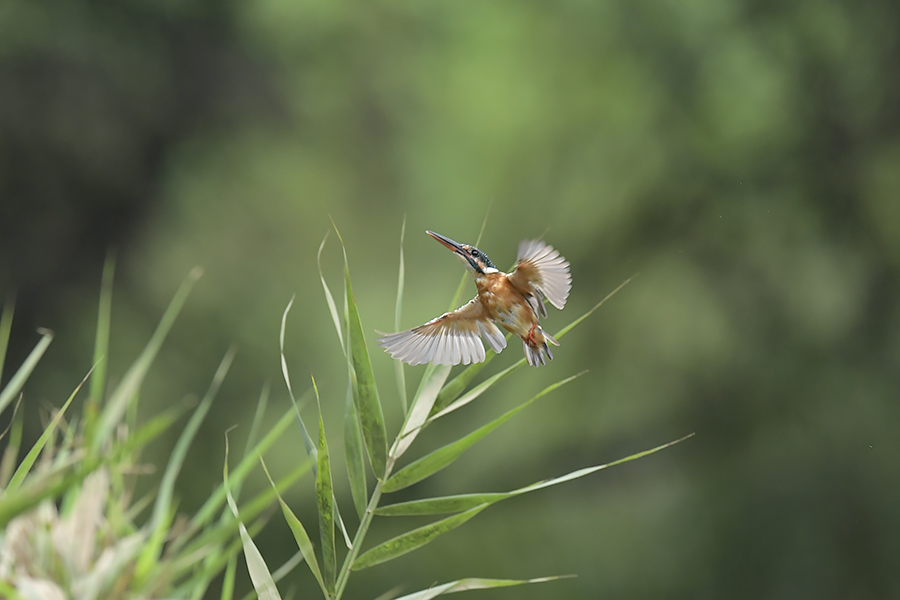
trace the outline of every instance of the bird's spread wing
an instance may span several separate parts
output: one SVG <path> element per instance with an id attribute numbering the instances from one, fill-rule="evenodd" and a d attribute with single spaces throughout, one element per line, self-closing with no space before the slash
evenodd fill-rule
<path id="1" fill-rule="evenodd" d="M 516 269 L 508 275 L 509 281 L 526 296 L 533 308 L 543 316 L 547 314 L 542 300 L 544 296 L 558 309 L 564 308 L 571 286 L 571 276 L 569 270 L 569 263 L 551 246 L 537 240 L 524 240 L 519 245 Z"/>
<path id="2" fill-rule="evenodd" d="M 494 351 L 499 353 L 506 345 L 505 337 L 498 327 L 490 320 L 484 307 L 476 298 L 454 311 L 447 313 L 411 330 L 385 335 L 379 339 L 380 344 L 392 357 L 412 365 L 428 363 L 429 362 L 446 365 L 466 364 L 485 361 L 485 349 L 478 337 L 482 337 Z"/>

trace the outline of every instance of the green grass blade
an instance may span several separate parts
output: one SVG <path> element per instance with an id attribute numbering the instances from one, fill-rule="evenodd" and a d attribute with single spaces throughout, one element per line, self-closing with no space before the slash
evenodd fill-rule
<path id="1" fill-rule="evenodd" d="M 394 330 L 400 332 L 400 327 L 402 308 L 402 301 L 405 282 L 405 268 L 404 245 L 406 221 L 406 217 L 404 216 L 401 227 L 400 239 L 399 258 L 398 283 L 395 311 Z M 406 387 L 405 372 L 403 362 L 398 360 L 394 361 L 395 376 L 403 414 L 407 414 L 408 406 Z"/>
<path id="2" fill-rule="evenodd" d="M 349 309 L 345 293 L 343 308 L 343 321 L 339 317 L 332 294 L 322 274 L 321 255 L 328 234 L 320 245 L 317 257 L 320 278 L 332 318 L 346 361 L 348 376 L 348 386 L 344 419 L 344 442 L 347 473 L 353 502 L 358 518 L 362 520 L 367 502 L 367 488 L 365 464 L 366 453 L 356 399 L 358 390 L 352 361 L 349 352 L 349 339 L 345 340 L 342 331 L 349 329 Z M 348 536 L 341 520 L 341 526 L 346 540 Z"/>
<path id="3" fill-rule="evenodd" d="M 348 387 L 344 425 L 344 439 L 346 459 L 346 464 L 352 499 L 358 518 L 362 520 L 367 504 L 367 485 L 365 467 L 365 453 L 358 414 L 353 398 L 352 388 Z"/>
<path id="4" fill-rule="evenodd" d="M 349 322 L 350 353 L 353 366 L 353 374 L 355 381 L 356 393 L 354 397 L 357 404 L 364 440 L 372 469 L 377 478 L 382 479 L 386 471 L 387 445 L 384 417 L 369 357 L 360 317 L 353 295 L 346 250 L 341 239 L 341 244 L 344 249 L 345 285 Z"/>
<path id="5" fill-rule="evenodd" d="M 681 438 L 606 464 L 580 469 L 549 480 L 543 480 L 509 492 L 468 494 L 431 498 L 398 503 L 381 507 L 375 510 L 375 514 L 381 516 L 417 516 L 455 513 L 471 509 L 478 506 L 491 504 L 517 496 L 574 480 L 611 467 L 644 457 L 679 443 L 693 436 L 693 433 Z"/>
<path id="6" fill-rule="evenodd" d="M 221 362 L 206 393 L 194 412 L 178 439 L 173 449 L 166 469 L 161 480 L 156 503 L 154 509 L 154 520 L 166 511 L 172 502 L 176 480 L 181 470 L 184 460 L 200 426 L 208 413 L 210 408 L 233 361 L 236 352 L 233 347 L 226 353 Z"/>
<path id="7" fill-rule="evenodd" d="M 527 401 L 460 439 L 439 449 L 412 463 L 399 471 L 385 482 L 382 490 L 387 493 L 402 489 L 420 481 L 441 470 L 457 459 L 463 452 L 511 418 L 543 396 L 573 380 L 584 373 L 580 373 L 548 386 Z"/>
<path id="8" fill-rule="evenodd" d="M 6 353 L 10 336 L 14 310 L 14 298 L 11 296 L 5 300 L 2 313 L 0 313 L 0 384 L 2 381 L 3 369 L 5 362 Z"/>
<path id="9" fill-rule="evenodd" d="M 282 492 L 297 482 L 302 477 L 311 471 L 311 463 L 308 458 L 301 462 L 289 473 L 277 481 L 275 489 L 267 487 L 246 503 L 240 513 L 241 520 L 248 521 L 256 518 L 267 511 L 277 499 L 275 491 Z M 178 554 L 187 558 L 189 562 L 184 568 L 190 568 L 197 562 L 193 557 L 195 553 L 203 552 L 204 548 L 228 543 L 237 529 L 236 521 L 229 519 L 228 521 L 218 522 L 214 525 L 205 529 L 188 544 Z M 223 482 L 222 488 L 228 491 Z"/>
<path id="10" fill-rule="evenodd" d="M 253 448 L 257 443 L 257 437 L 267 408 L 269 396 L 269 386 L 267 382 L 262 388 L 251 425 L 243 456 L 246 459 L 252 452 Z M 206 572 L 215 565 L 222 562 L 223 557 L 221 549 L 204 556 L 203 567 L 195 568 L 195 573 Z M 235 478 L 233 474 L 230 479 L 232 496 L 237 503 L 244 481 L 244 477 Z M 200 575 L 193 576 L 197 581 L 197 585 L 191 596 L 192 600 L 200 600 L 205 593 L 206 585 Z M 233 519 L 229 511 L 223 511 L 219 518 L 219 523 L 224 524 Z M 180 538 L 187 540 L 196 529 L 189 528 Z M 234 556 L 226 561 L 226 569 L 234 565 Z"/>
<path id="11" fill-rule="evenodd" d="M 189 408 L 185 405 L 172 407 L 152 418 L 146 423 L 132 433 L 119 445 L 114 449 L 114 453 L 125 454 L 138 451 L 171 427 Z"/>
<path id="12" fill-rule="evenodd" d="M 460 298 L 464 289 L 466 284 L 470 277 L 466 272 L 461 278 L 457 288 L 451 301 L 446 312 L 451 312 L 460 306 Z"/>
<path id="13" fill-rule="evenodd" d="M 638 276 L 636 274 L 623 282 L 585 313 L 558 331 L 554 336 L 557 340 L 563 337 L 569 332 L 592 314 L 628 284 Z"/>
<path id="14" fill-rule="evenodd" d="M 325 597 L 328 597 L 328 591 L 317 560 L 312 542 L 302 523 L 293 512 L 277 491 L 275 484 L 262 458 L 260 456 L 260 462 L 267 477 L 272 487 L 276 490 L 276 494 L 282 510 L 283 515 L 293 534 L 298 547 L 310 570 L 317 581 Z"/>
<path id="15" fill-rule="evenodd" d="M 493 493 L 480 493 L 464 494 L 429 498 L 396 503 L 379 507 L 374 511 L 377 516 L 393 517 L 398 516 L 424 516 L 456 513 L 465 511 L 484 504 L 489 505 L 505 499 L 511 497 L 512 492 L 497 492 Z"/>
<path id="16" fill-rule="evenodd" d="M 639 452 L 603 465 L 581 469 L 553 479 L 536 483 L 526 487 L 515 491 L 515 493 L 525 493 L 542 489 L 579 478 L 598 471 L 639 459 L 667 448 L 684 441 L 694 436 L 694 432 L 680 438 L 644 451 Z"/>
<path id="17" fill-rule="evenodd" d="M 383 413 L 368 354 L 362 328 L 348 276 L 346 281 L 349 303 L 351 354 L 353 365 L 352 380 L 356 390 L 354 396 L 368 457 L 376 478 L 383 478 L 386 470 L 387 440 Z"/>
<path id="18" fill-rule="evenodd" d="M 474 400 L 497 383 L 508 376 L 516 370 L 526 364 L 526 360 L 522 357 L 512 365 L 497 373 L 475 387 L 467 393 L 458 399 L 445 406 L 428 419 L 429 423 L 450 413 L 466 405 Z M 442 400 L 439 396 L 438 402 Z M 437 401 L 434 406 L 437 408 Z"/>
<path id="19" fill-rule="evenodd" d="M 100 450 L 107 441 L 140 388 L 147 373 L 193 286 L 202 274 L 202 270 L 196 267 L 182 283 L 166 310 L 150 340 L 138 358 L 126 373 L 121 382 L 112 393 L 100 417 L 100 421 L 91 443 L 92 450 Z"/>
<path id="20" fill-rule="evenodd" d="M 215 374 L 208 390 L 186 425 L 175 445 L 160 483 L 150 522 L 151 540 L 146 545 L 136 566 L 136 576 L 143 581 L 156 565 L 162 550 L 162 545 L 167 537 L 167 532 L 170 518 L 174 515 L 173 499 L 175 483 L 191 444 L 210 407 L 227 373 L 235 355 L 233 347 L 226 353 Z"/>
<path id="21" fill-rule="evenodd" d="M 228 561 L 223 577 L 221 593 L 220 594 L 220 600 L 233 600 L 234 596 L 234 592 L 237 560 L 236 557 L 231 557 Z"/>
<path id="22" fill-rule="evenodd" d="M 64 404 L 56 413 L 41 435 L 23 459 L 6 488 L 4 493 L 10 493 L 17 490 L 28 474 L 43 449 L 55 433 L 57 427 L 69 406 L 83 386 L 87 380 L 92 375 L 90 370 L 72 392 Z"/>
<path id="23" fill-rule="evenodd" d="M 230 472 L 230 482 L 242 483 L 256 464 L 257 457 L 263 455 L 282 435 L 294 420 L 293 409 L 288 410 L 253 448 L 247 451 L 238 466 Z M 198 530 L 206 525 L 218 512 L 221 507 L 226 503 L 226 491 L 224 482 L 217 487 L 190 521 L 189 529 Z M 179 549 L 189 538 L 185 536 L 173 542 L 173 549 Z"/>
<path id="24" fill-rule="evenodd" d="M 342 329 L 341 322 L 333 296 L 325 280 L 321 264 L 321 255 L 326 241 L 329 235 L 327 231 L 319 247 L 317 254 L 317 263 L 321 284 L 322 284 L 328 307 L 335 329 L 339 339 L 342 351 L 345 351 L 345 346 Z"/>
<path id="25" fill-rule="evenodd" d="M 29 354 L 23 363 L 0 393 L 0 415 L 4 411 L 20 391 L 47 349 L 53 338 L 53 332 L 46 329 L 39 329 L 38 332 L 42 337 Z"/>
<path id="26" fill-rule="evenodd" d="M 184 582 L 168 594 L 168 598 L 203 600 L 209 590 L 210 584 L 221 572 L 230 560 L 237 557 L 243 547 L 242 540 L 237 522 L 231 514 L 229 509 L 230 519 L 236 523 L 232 531 L 238 533 L 237 538 L 230 537 L 221 543 L 221 548 L 217 547 L 210 553 L 210 548 L 205 548 L 200 551 L 209 554 L 213 559 L 199 564 L 194 557 L 179 557 L 173 561 L 177 568 L 172 569 L 172 573 L 182 573 L 187 574 Z M 245 528 L 251 540 L 258 535 L 266 523 L 266 519 L 258 519 Z M 189 562 L 189 568 L 184 568 L 185 561 Z M 252 592 L 254 599 L 257 594 Z M 168 573 L 160 576 L 168 576 Z"/>
<path id="27" fill-rule="evenodd" d="M 270 387 L 267 382 L 262 388 L 259 399 L 257 403 L 243 455 L 245 459 L 256 455 L 253 450 L 258 444 L 257 438 L 264 419 L 268 404 Z M 245 478 L 236 478 L 234 473 L 232 473 L 232 494 L 237 502 Z"/>
<path id="28" fill-rule="evenodd" d="M 420 389 L 414 400 L 413 407 L 407 417 L 400 434 L 389 454 L 394 459 L 401 457 L 410 446 L 421 430 L 429 415 L 439 392 L 442 388 L 450 372 L 452 367 L 448 365 L 443 365 L 436 368 L 431 376 Z"/>
<path id="29" fill-rule="evenodd" d="M 101 463 L 101 459 L 95 456 L 85 457 L 80 453 L 68 455 L 65 460 L 57 461 L 52 470 L 44 472 L 39 476 L 28 477 L 16 493 L 7 493 L 0 495 L 0 529 L 5 528 L 9 521 L 16 516 L 32 508 L 44 500 L 50 498 L 56 498 L 66 491 L 78 486 L 83 479 L 97 468 Z"/>
<path id="30" fill-rule="evenodd" d="M 226 457 L 223 472 L 223 479 L 226 490 L 226 498 L 233 515 L 237 519 L 243 548 L 250 578 L 260 600 L 281 600 L 274 580 L 261 554 L 240 518 L 236 503 L 231 495 L 228 478 L 227 455 L 227 436 L 226 438 Z"/>
<path id="31" fill-rule="evenodd" d="M 10 600 L 28 600 L 21 595 L 8 583 L 0 579 L 0 597 L 4 598 L 8 598 Z"/>
<path id="32" fill-rule="evenodd" d="M 290 559 L 284 563 L 271 575 L 274 582 L 278 582 L 291 572 L 296 565 L 303 560 L 302 554 L 298 552 Z M 258 597 L 255 591 L 252 591 L 243 596 L 242 600 L 257 600 Z M 293 600 L 294 594 L 287 596 L 287 600 Z M 251 537 L 255 534 L 251 529 Z"/>
<path id="33" fill-rule="evenodd" d="M 154 517 L 153 528 L 138 557 L 134 567 L 135 577 L 139 587 L 146 585 L 153 581 L 157 575 L 155 571 L 161 562 L 161 557 L 164 545 L 177 513 L 177 504 L 173 502 L 168 504 L 166 512 L 157 514 L 154 510 Z"/>
<path id="34" fill-rule="evenodd" d="M 6 447 L 0 460 L 0 490 L 6 490 L 15 467 L 18 463 L 18 457 L 21 447 L 22 437 L 24 426 L 24 414 L 18 410 L 19 402 L 14 409 L 11 421 L 6 431 L 0 436 L 0 440 L 4 439 L 8 433 L 9 437 Z"/>
<path id="35" fill-rule="evenodd" d="M 440 535 L 456 528 L 468 521 L 488 506 L 484 505 L 415 529 L 385 542 L 365 552 L 354 561 L 352 570 L 360 570 L 383 563 L 408 553 L 428 543 Z"/>
<path id="36" fill-rule="evenodd" d="M 298 551 L 279 567 L 273 574 L 273 579 L 277 582 L 279 581 L 292 572 L 297 565 L 304 561 L 304 557 L 302 553 Z"/>
<path id="37" fill-rule="evenodd" d="M 377 600 L 395 600 L 400 594 L 402 590 L 402 586 L 398 585 L 381 594 L 374 599 Z"/>
<path id="38" fill-rule="evenodd" d="M 437 413 L 445 408 L 462 393 L 471 382 L 493 359 L 496 355 L 493 350 L 488 349 L 486 352 L 486 357 L 484 361 L 479 363 L 474 363 L 468 366 L 449 382 L 442 389 L 433 407 L 433 412 Z"/>
<path id="39" fill-rule="evenodd" d="M 300 405 L 296 399 L 292 387 L 286 360 L 284 348 L 286 321 L 295 299 L 292 297 L 283 313 L 279 337 L 282 374 L 294 409 L 295 415 L 301 430 L 302 437 L 307 454 L 315 463 L 316 459 L 316 447 L 310 436 L 300 413 Z"/>
<path id="40" fill-rule="evenodd" d="M 105 260 L 102 274 L 93 360 L 95 367 L 95 373 L 91 380 L 89 398 L 84 410 L 85 418 L 85 435 L 86 439 L 92 439 L 103 401 L 106 382 L 109 353 L 109 346 L 112 294 L 115 265 L 115 258 L 111 253 Z"/>
<path id="41" fill-rule="evenodd" d="M 334 594 L 337 565 L 335 543 L 335 505 L 329 455 L 321 409 L 319 405 L 318 431 L 319 435 L 318 454 L 318 466 L 316 476 L 316 489 L 317 507 L 319 515 L 320 536 L 322 551 L 322 570 L 325 586 L 329 594 Z M 313 386 L 318 404 L 319 400 L 318 391 L 313 378 Z"/>
<path id="42" fill-rule="evenodd" d="M 477 578 L 466 578 L 440 585 L 430 587 L 420 591 L 397 598 L 394 600 L 429 600 L 441 595 L 463 591 L 509 587 L 522 585 L 542 583 L 567 578 L 572 576 L 551 576 L 524 580 Z"/>

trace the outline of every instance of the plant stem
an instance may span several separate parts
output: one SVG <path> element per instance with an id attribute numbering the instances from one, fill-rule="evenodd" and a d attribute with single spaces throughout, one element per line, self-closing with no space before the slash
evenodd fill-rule
<path id="1" fill-rule="evenodd" d="M 395 464 L 397 448 L 414 408 L 419 400 L 420 395 L 418 391 L 410 408 L 404 411 L 405 417 L 399 433 L 390 448 L 387 458 L 384 476 L 376 479 L 376 483 L 362 519 L 352 542 L 352 547 L 345 559 L 337 578 L 334 596 L 331 600 L 340 600 L 348 581 L 352 565 L 358 554 L 374 516 L 374 510 L 378 507 L 384 483 L 388 480 Z M 429 365 L 423 379 L 430 378 L 434 370 L 433 365 Z"/>
<path id="2" fill-rule="evenodd" d="M 334 600 L 340 600 L 348 581 L 352 565 L 358 555 L 374 515 L 374 510 L 378 507 L 384 482 L 388 479 L 394 465 L 394 458 L 389 455 L 384 477 L 380 479 L 376 479 L 376 483 L 362 519 L 352 542 L 352 547 L 345 559 L 337 579 Z"/>

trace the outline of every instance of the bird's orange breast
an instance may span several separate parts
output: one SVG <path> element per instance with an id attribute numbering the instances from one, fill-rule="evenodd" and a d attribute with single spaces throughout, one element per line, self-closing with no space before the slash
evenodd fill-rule
<path id="1" fill-rule="evenodd" d="M 491 319 L 511 332 L 522 337 L 528 335 L 533 323 L 537 322 L 537 316 L 531 308 L 521 293 L 512 286 L 504 273 L 492 273 L 480 276 L 476 281 L 479 299 L 487 311 Z"/>

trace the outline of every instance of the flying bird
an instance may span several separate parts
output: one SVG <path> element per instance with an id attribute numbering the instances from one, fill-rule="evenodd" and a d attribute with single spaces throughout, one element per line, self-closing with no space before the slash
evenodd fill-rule
<path id="1" fill-rule="evenodd" d="M 538 240 L 525 240 L 519 244 L 516 268 L 509 274 L 497 269 L 485 253 L 473 246 L 458 243 L 432 231 L 425 232 L 455 253 L 473 277 L 477 288 L 477 295 L 465 305 L 410 330 L 385 335 L 379 339 L 380 345 L 394 358 L 412 365 L 431 363 L 446 365 L 466 364 L 484 361 L 486 354 L 481 339 L 498 354 L 507 346 L 506 338 L 500 327 L 522 338 L 524 352 L 529 365 L 541 366 L 554 357 L 547 343 L 559 346 L 558 342 L 541 328 L 538 317 L 547 317 L 544 297 L 557 309 L 563 309 L 571 288 L 570 265 L 553 247 Z"/>

